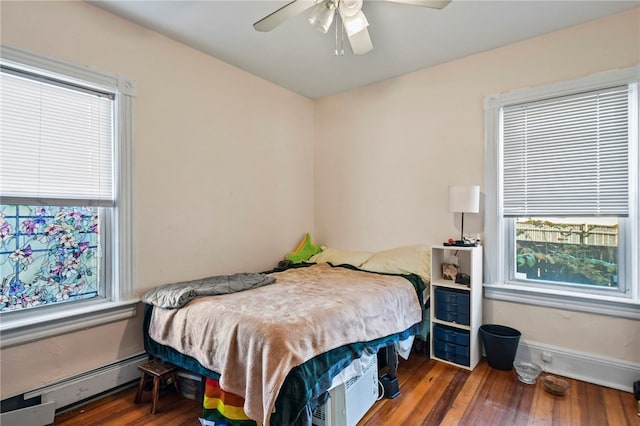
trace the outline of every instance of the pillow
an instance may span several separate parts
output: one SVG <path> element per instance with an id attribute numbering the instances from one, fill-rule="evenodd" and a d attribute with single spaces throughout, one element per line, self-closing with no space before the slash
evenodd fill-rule
<path id="1" fill-rule="evenodd" d="M 371 257 L 372 253 L 363 251 L 357 251 L 343 250 L 332 248 L 326 248 L 326 249 L 310 258 L 308 262 L 323 263 L 330 263 L 334 265 L 347 264 L 357 267 L 359 267 Z"/>
<path id="2" fill-rule="evenodd" d="M 404 274 L 412 273 L 420 276 L 427 284 L 430 280 L 430 247 L 425 245 L 417 245 L 413 246 L 405 246 L 374 253 L 366 262 L 359 268 L 366 271 L 383 273 Z"/>
<path id="3" fill-rule="evenodd" d="M 309 233 L 306 234 L 302 241 L 298 245 L 294 251 L 286 255 L 285 259 L 292 261 L 294 263 L 300 263 L 308 261 L 310 257 L 322 251 L 322 248 L 318 245 L 312 243 L 311 238 Z"/>

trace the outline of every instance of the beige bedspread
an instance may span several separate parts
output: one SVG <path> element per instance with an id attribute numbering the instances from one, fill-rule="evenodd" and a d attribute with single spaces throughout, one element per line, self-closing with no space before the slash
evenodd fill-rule
<path id="1" fill-rule="evenodd" d="M 220 385 L 225 390 L 245 397 L 244 410 L 248 416 L 267 425 L 279 391 L 290 370 L 319 354 L 349 343 L 373 340 L 403 331 L 421 320 L 421 308 L 412 283 L 401 277 L 387 276 L 318 264 L 307 268 L 299 268 L 273 274 L 277 279 L 275 284 L 242 292 L 219 296 L 197 298 L 181 309 L 154 309 L 149 331 L 150 337 L 156 341 L 197 359 L 206 368 L 220 373 Z"/>

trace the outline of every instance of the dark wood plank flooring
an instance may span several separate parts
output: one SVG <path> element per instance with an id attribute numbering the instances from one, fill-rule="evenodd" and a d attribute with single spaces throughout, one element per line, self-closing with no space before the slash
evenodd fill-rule
<path id="1" fill-rule="evenodd" d="M 541 383 L 527 385 L 518 381 L 514 371 L 501 371 L 490 368 L 484 359 L 472 372 L 428 359 L 425 355 L 414 352 L 407 361 L 401 360 L 398 370 L 401 394 L 396 399 L 383 399 L 377 402 L 359 423 L 359 426 L 438 425 L 510 426 L 527 425 L 547 425 L 640 426 L 640 418 L 637 414 L 637 403 L 633 394 L 570 379 L 571 388 L 563 398 L 546 393 Z M 200 403 L 186 399 L 179 399 L 172 390 L 161 394 L 156 415 L 150 415 L 149 393 L 145 393 L 141 404 L 134 405 L 135 387 L 131 387 L 56 416 L 55 425 L 66 426 L 79 426 L 96 425 L 105 426 L 130 425 L 198 426 L 201 413 Z"/>

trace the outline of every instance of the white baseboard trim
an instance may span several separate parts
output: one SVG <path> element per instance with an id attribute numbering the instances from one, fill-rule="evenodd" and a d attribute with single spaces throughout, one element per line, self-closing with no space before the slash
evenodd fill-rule
<path id="1" fill-rule="evenodd" d="M 542 366 L 545 372 L 551 373 L 628 392 L 633 392 L 633 382 L 640 380 L 640 363 L 636 363 L 582 352 L 568 350 L 564 348 L 529 341 L 525 341 L 521 339 L 519 345 L 516 359 L 529 360 Z M 543 362 L 543 354 L 550 356 L 551 362 Z"/>

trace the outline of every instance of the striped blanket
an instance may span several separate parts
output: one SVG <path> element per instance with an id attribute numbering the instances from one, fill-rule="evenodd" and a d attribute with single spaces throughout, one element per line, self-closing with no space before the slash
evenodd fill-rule
<path id="1" fill-rule="evenodd" d="M 203 417 L 208 420 L 212 420 L 216 426 L 257 426 L 257 422 L 248 418 L 243 409 L 244 401 L 242 397 L 222 390 L 218 380 L 211 378 L 207 378 L 205 385 L 205 393 L 203 403 Z"/>

